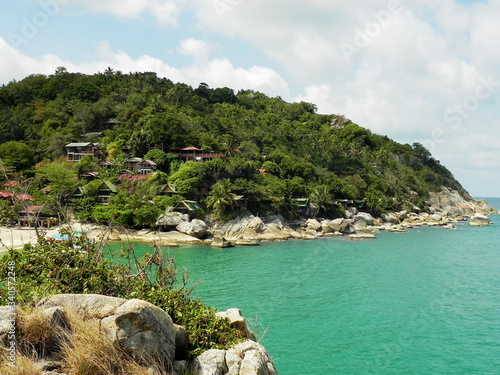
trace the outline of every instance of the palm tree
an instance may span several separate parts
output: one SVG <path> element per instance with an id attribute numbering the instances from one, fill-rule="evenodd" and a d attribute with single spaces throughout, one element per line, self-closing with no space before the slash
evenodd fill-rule
<path id="1" fill-rule="evenodd" d="M 235 202 L 237 196 L 232 191 L 233 187 L 229 179 L 224 179 L 219 181 L 213 185 L 210 193 L 206 200 L 207 207 L 213 210 L 214 216 L 218 219 L 222 218 L 227 209 L 232 208 Z"/>
<path id="2" fill-rule="evenodd" d="M 310 194 L 310 199 L 312 203 L 316 204 L 318 208 L 319 213 L 322 209 L 325 213 L 326 211 L 326 206 L 332 204 L 333 204 L 332 196 L 330 192 L 328 187 L 324 185 L 321 185 L 316 187 L 314 191 Z"/>

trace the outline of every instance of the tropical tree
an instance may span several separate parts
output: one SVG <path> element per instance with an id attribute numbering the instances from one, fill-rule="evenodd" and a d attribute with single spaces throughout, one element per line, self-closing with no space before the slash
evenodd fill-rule
<path id="1" fill-rule="evenodd" d="M 316 204 L 318 208 L 318 211 L 321 212 L 321 211 L 326 212 L 327 208 L 327 206 L 333 204 L 332 196 L 330 192 L 328 187 L 324 185 L 318 185 L 313 191 L 310 195 L 310 199 L 312 203 Z"/>
<path id="2" fill-rule="evenodd" d="M 210 193 L 206 200 L 207 207 L 213 210 L 214 218 L 218 219 L 222 219 L 226 212 L 233 208 L 235 201 L 237 197 L 233 192 L 233 187 L 229 179 L 224 179 L 219 181 L 213 185 Z"/>

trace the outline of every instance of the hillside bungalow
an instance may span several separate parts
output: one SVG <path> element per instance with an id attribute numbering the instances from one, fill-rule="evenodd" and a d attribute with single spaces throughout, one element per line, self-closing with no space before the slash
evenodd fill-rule
<path id="1" fill-rule="evenodd" d="M 314 217 L 317 213 L 317 208 L 316 208 L 310 204 L 310 202 L 309 198 L 303 198 L 297 198 L 293 199 L 293 201 L 296 206 L 296 211 L 300 216 L 305 217 Z"/>
<path id="2" fill-rule="evenodd" d="M 84 197 L 84 188 L 82 187 L 76 187 L 72 194 L 70 196 L 71 199 L 80 199 Z"/>
<path id="3" fill-rule="evenodd" d="M 44 214 L 42 211 L 43 206 L 29 206 L 24 210 L 19 212 L 18 225 L 20 227 L 49 228 L 57 223 L 57 218 L 53 216 Z"/>
<path id="4" fill-rule="evenodd" d="M 159 195 L 166 195 L 168 196 L 177 194 L 176 186 L 172 184 L 169 183 L 162 186 L 160 192 L 159 190 Z"/>
<path id="5" fill-rule="evenodd" d="M 137 172 L 139 174 L 145 175 L 153 172 L 157 170 L 157 164 L 151 160 L 146 159 L 136 164 Z"/>
<path id="6" fill-rule="evenodd" d="M 99 150 L 98 145 L 91 142 L 84 142 L 82 143 L 70 143 L 65 146 L 66 150 L 67 157 L 69 161 L 76 162 L 80 161 L 83 156 L 90 155 L 95 157 L 101 159 L 103 155 L 103 152 Z"/>
<path id="7" fill-rule="evenodd" d="M 182 213 L 184 214 L 188 214 L 190 218 L 194 217 L 202 210 L 198 203 L 196 201 L 184 200 L 180 202 L 173 208 L 173 211 Z"/>
<path id="8" fill-rule="evenodd" d="M 217 153 L 213 151 L 210 151 L 199 149 L 193 146 L 190 146 L 173 153 L 179 156 L 181 160 L 185 162 L 190 161 L 203 162 L 213 160 L 219 158 L 225 158 L 225 155 Z"/>
<path id="9" fill-rule="evenodd" d="M 98 189 L 98 194 L 99 200 L 101 205 L 107 205 L 111 196 L 118 193 L 117 188 L 112 182 L 108 180 L 104 180 Z"/>

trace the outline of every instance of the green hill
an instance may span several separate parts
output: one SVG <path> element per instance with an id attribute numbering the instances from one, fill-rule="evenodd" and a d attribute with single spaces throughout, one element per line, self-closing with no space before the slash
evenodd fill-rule
<path id="1" fill-rule="evenodd" d="M 88 75 L 68 72 L 59 67 L 53 76 L 32 75 L 18 82 L 12 82 L 0 88 L 0 160 L 4 172 L 2 180 L 20 180 L 19 190 L 32 196 L 51 215 L 68 216 L 70 206 L 79 218 L 103 222 L 111 220 L 134 227 L 149 227 L 164 209 L 184 199 L 198 201 L 206 212 L 223 219 L 236 215 L 242 208 L 259 215 L 279 213 L 289 218 L 298 217 L 297 198 L 309 198 L 324 216 L 336 216 L 341 210 L 337 200 L 354 200 L 375 214 L 417 206 L 425 210 L 429 193 L 444 186 L 470 197 L 449 171 L 420 144 L 401 144 L 353 123 L 343 116 L 318 114 L 313 103 L 287 103 L 279 97 L 271 98 L 261 93 L 248 90 L 236 92 L 229 88 L 211 88 L 203 82 L 196 88 L 162 78 L 151 72 L 126 74 L 108 69 L 103 73 Z M 66 145 L 76 142 L 97 143 L 99 152 L 75 162 L 66 161 Z M 157 172 L 145 175 L 137 174 L 131 166 L 131 156 L 156 162 Z M 99 200 L 98 186 L 107 179 L 118 187 L 106 206 Z M 0 215 L 4 221 L 16 214 L 10 206 L 0 200 Z M 197 148 L 193 162 L 179 150 L 190 146 Z M 175 192 L 160 195 L 167 183 L 174 186 Z M 81 187 L 79 199 L 70 199 L 76 187 Z M 86 172 L 95 172 L 92 182 L 84 178 Z"/>

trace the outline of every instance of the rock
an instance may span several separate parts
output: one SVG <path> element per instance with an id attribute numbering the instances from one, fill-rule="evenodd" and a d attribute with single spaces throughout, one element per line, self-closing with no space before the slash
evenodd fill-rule
<path id="1" fill-rule="evenodd" d="M 345 210 L 345 217 L 348 218 L 354 218 L 358 213 L 358 212 L 357 208 L 353 207 L 347 207 Z"/>
<path id="2" fill-rule="evenodd" d="M 320 222 L 321 226 L 321 231 L 322 233 L 326 233 L 331 232 L 331 230 L 330 226 L 331 220 L 323 220 Z"/>
<path id="3" fill-rule="evenodd" d="M 363 220 L 369 226 L 375 225 L 374 224 L 375 218 L 374 220 L 373 216 L 368 213 L 363 212 L 359 212 L 354 218 L 354 223 L 359 220 Z"/>
<path id="4" fill-rule="evenodd" d="M 476 214 L 470 218 L 469 225 L 474 226 L 487 226 L 492 224 L 492 222 L 486 215 L 480 214 Z"/>
<path id="5" fill-rule="evenodd" d="M 226 311 L 218 312 L 217 311 L 216 316 L 223 319 L 229 319 L 231 326 L 237 329 L 247 338 L 256 342 L 256 338 L 254 333 L 247 328 L 246 320 L 242 315 L 240 310 L 236 308 L 233 308 Z"/>
<path id="6" fill-rule="evenodd" d="M 224 375 L 239 375 L 240 373 L 241 365 L 242 361 L 242 357 L 238 354 L 234 348 L 232 348 L 226 351 L 226 364 L 228 368 L 228 372 Z"/>
<path id="7" fill-rule="evenodd" d="M 187 349 L 189 344 L 189 336 L 186 327 L 180 325 L 174 324 L 175 340 L 175 359 L 178 360 L 186 358 Z"/>
<path id="8" fill-rule="evenodd" d="M 230 242 L 228 241 L 224 238 L 217 238 L 213 240 L 210 245 L 214 247 L 224 248 L 233 247 L 235 246 Z"/>
<path id="9" fill-rule="evenodd" d="M 71 294 L 63 294 L 47 297 L 41 300 L 37 306 L 38 308 L 60 307 L 66 310 L 71 310 L 84 318 L 94 318 L 99 319 L 102 332 L 118 345 L 130 351 L 137 359 L 157 358 L 169 366 L 173 363 L 175 356 L 175 333 L 172 320 L 168 314 L 161 309 L 148 302 L 136 299 L 128 300 L 120 298 L 110 297 L 100 295 L 86 294 L 75 295 Z"/>
<path id="10" fill-rule="evenodd" d="M 490 214 L 499 213 L 495 210 L 484 200 L 475 200 L 466 193 L 463 193 L 443 187 L 440 192 L 436 193 L 430 192 L 430 198 L 426 203 L 428 204 L 430 211 L 435 213 L 442 212 L 448 212 L 454 215 L 470 215 L 475 213 Z"/>
<path id="11" fill-rule="evenodd" d="M 94 294 L 61 294 L 42 298 L 36 306 L 41 308 L 60 307 L 73 311 L 78 315 L 85 319 L 92 318 L 101 319 L 113 315 L 115 310 L 126 302 L 127 302 L 127 299 Z"/>
<path id="12" fill-rule="evenodd" d="M 341 230 L 342 226 L 345 221 L 345 219 L 344 218 L 340 218 L 330 221 L 330 222 L 329 226 L 331 231 L 334 232 L 341 232 Z"/>
<path id="13" fill-rule="evenodd" d="M 443 217 L 441 215 L 437 214 L 432 214 L 430 217 L 431 220 L 436 222 L 440 222 L 443 221 Z"/>
<path id="14" fill-rule="evenodd" d="M 106 335 L 114 342 L 124 349 L 130 350 L 137 359 L 159 358 L 163 363 L 172 364 L 175 359 L 175 333 L 173 323 L 171 317 L 161 309 L 145 301 L 133 299 L 126 302 L 115 310 L 114 314 L 101 320 L 101 330 Z"/>
<path id="15" fill-rule="evenodd" d="M 277 372 L 271 359 L 265 348 L 258 343 L 251 341 L 247 341 L 237 345 L 236 344 L 235 351 L 242 359 L 239 375 L 277 375 Z"/>
<path id="16" fill-rule="evenodd" d="M 357 219 L 354 223 L 354 229 L 357 231 L 363 230 L 367 228 L 367 223 L 362 219 Z"/>
<path id="17" fill-rule="evenodd" d="M 187 374 L 188 372 L 189 363 L 185 360 L 180 360 L 182 361 L 175 361 L 173 365 L 173 374 L 171 375 L 180 375 Z"/>
<path id="18" fill-rule="evenodd" d="M 286 229 L 282 223 L 278 223 L 272 222 L 273 223 L 266 224 L 264 232 L 256 235 L 255 239 L 264 240 L 266 241 L 285 240 L 290 238 L 292 230 L 286 226 Z"/>
<path id="19" fill-rule="evenodd" d="M 190 222 L 183 221 L 175 227 L 180 232 L 188 235 L 198 237 L 196 238 L 201 238 L 206 234 L 208 230 L 208 225 L 203 221 L 198 219 L 194 219 Z"/>
<path id="20" fill-rule="evenodd" d="M 228 368 L 226 362 L 226 351 L 217 349 L 211 349 L 206 351 L 196 358 L 195 359 L 192 364 L 192 371 L 191 369 L 193 375 L 224 375 L 228 372 Z"/>
<path id="21" fill-rule="evenodd" d="M 155 226 L 164 227 L 174 227 L 178 226 L 181 222 L 189 221 L 189 217 L 188 214 L 183 214 L 178 212 L 170 211 L 172 212 L 167 212 L 159 216 L 155 224 Z"/>
<path id="22" fill-rule="evenodd" d="M 278 375 L 271 358 L 263 346 L 251 340 L 247 340 L 226 351 L 222 350 L 212 349 L 205 352 L 198 357 L 193 361 L 192 370 L 192 375 Z"/>
<path id="23" fill-rule="evenodd" d="M 381 220 L 382 218 L 383 222 L 393 224 L 399 224 L 399 222 L 400 222 L 398 217 L 392 214 L 388 214 L 384 213 L 381 216 Z"/>
<path id="24" fill-rule="evenodd" d="M 349 235 L 349 238 L 362 239 L 374 239 L 377 237 L 372 232 L 368 231 L 358 231 L 357 233 Z"/>
<path id="25" fill-rule="evenodd" d="M 320 222 L 318 220 L 314 219 L 308 219 L 306 223 L 307 228 L 311 229 L 315 231 L 317 231 L 321 230 L 322 226 Z"/>
<path id="26" fill-rule="evenodd" d="M 246 240 L 242 239 L 240 240 L 236 240 L 235 245 L 240 246 L 258 246 L 261 244 L 257 241 L 251 240 Z"/>

